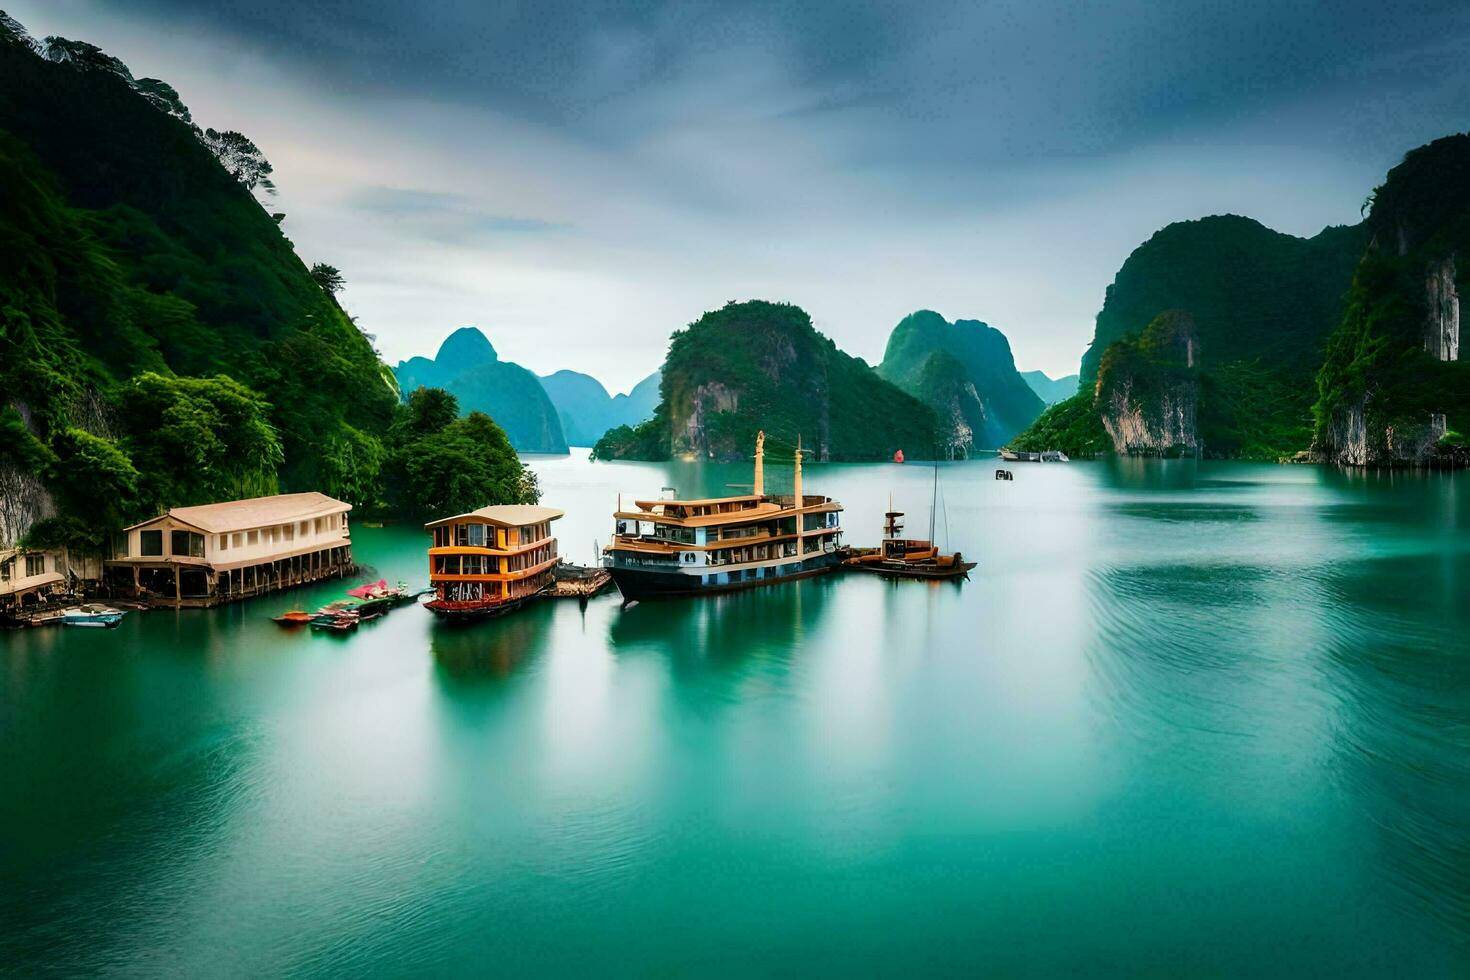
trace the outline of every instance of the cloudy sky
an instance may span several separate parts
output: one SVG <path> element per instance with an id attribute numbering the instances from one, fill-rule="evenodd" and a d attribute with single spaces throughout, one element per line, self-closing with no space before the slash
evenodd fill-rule
<path id="1" fill-rule="evenodd" d="M 390 361 L 433 350 L 454 326 L 480 325 L 503 355 L 542 373 L 573 367 L 623 391 L 660 362 L 669 333 L 729 299 L 768 298 L 799 303 L 841 347 L 876 363 L 894 322 L 919 307 L 989 322 L 1008 334 L 1020 368 L 1074 372 L 1108 282 L 1132 248 L 1169 221 L 1232 211 L 1300 236 L 1355 219 L 1365 195 L 1407 148 L 1470 125 L 1470 6 L 1460 2 L 1052 2 L 866 4 L 691 2 L 645 3 L 328 0 L 0 0 L 31 32 L 85 39 L 122 58 L 135 73 L 173 82 L 202 125 L 244 130 L 274 162 L 286 230 L 306 260 L 337 264 L 350 281 L 344 298 Z"/>

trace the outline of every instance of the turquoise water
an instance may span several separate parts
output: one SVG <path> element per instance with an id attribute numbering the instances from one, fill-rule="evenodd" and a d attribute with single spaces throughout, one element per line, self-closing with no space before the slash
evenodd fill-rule
<path id="1" fill-rule="evenodd" d="M 136 975 L 881 975 L 1466 976 L 1470 969 L 1470 490 L 1466 475 L 1353 475 L 1317 468 L 1193 462 L 1122 461 L 1014 467 L 1015 482 L 994 482 L 990 462 L 943 466 L 938 536 L 982 564 L 962 586 L 834 576 L 704 600 L 543 604 L 505 620 L 454 630 L 409 607 L 344 638 L 281 632 L 267 616 L 336 596 L 340 582 L 215 611 L 129 615 L 117 631 L 51 629 L 0 635 L 0 971 Z M 744 467 L 588 463 L 576 457 L 534 459 L 548 504 L 569 510 L 558 526 L 564 555 L 585 562 L 607 535 L 617 494 L 718 493 L 750 477 Z M 932 471 L 919 466 L 808 466 L 806 488 L 843 499 L 851 541 L 874 542 L 890 491 L 916 535 L 927 531 Z M 357 556 L 387 576 L 423 581 L 425 536 L 411 528 L 356 528 Z M 769 490 L 790 477 L 772 466 Z"/>

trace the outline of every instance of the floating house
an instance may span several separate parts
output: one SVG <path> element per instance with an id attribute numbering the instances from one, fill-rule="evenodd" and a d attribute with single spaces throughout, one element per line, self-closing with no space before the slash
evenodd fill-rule
<path id="1" fill-rule="evenodd" d="M 352 505 L 317 492 L 304 492 L 174 508 L 157 517 L 127 528 L 125 553 L 105 563 L 105 578 L 116 594 L 130 595 L 145 602 L 182 606 L 209 606 L 326 578 L 352 574 L 356 568 L 352 559 L 348 515 Z"/>
<path id="2" fill-rule="evenodd" d="M 10 548 L 0 550 L 0 614 L 9 614 L 27 607 L 44 603 L 50 593 L 61 588 L 66 579 L 64 553 L 57 551 L 38 551 Z"/>
<path id="3" fill-rule="evenodd" d="M 551 524 L 564 513 L 553 508 L 531 505 L 492 506 L 425 524 L 433 539 L 429 554 L 431 586 L 436 596 L 425 605 L 433 612 L 450 618 L 474 618 L 504 614 L 549 591 L 554 585 L 554 572 L 559 560 L 556 538 L 551 535 Z"/>
<path id="4" fill-rule="evenodd" d="M 841 542 L 841 504 L 829 497 L 803 494 L 801 448 L 796 449 L 793 494 L 765 495 L 763 465 L 764 433 L 757 435 L 753 494 L 707 499 L 670 499 L 635 501 L 635 509 L 616 511 L 613 541 L 604 550 L 604 563 L 626 602 L 657 596 L 691 595 L 770 584 L 830 572 L 847 556 Z"/>

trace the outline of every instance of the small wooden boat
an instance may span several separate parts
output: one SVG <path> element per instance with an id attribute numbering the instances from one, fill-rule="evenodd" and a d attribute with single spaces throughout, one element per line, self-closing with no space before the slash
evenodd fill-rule
<path id="1" fill-rule="evenodd" d="M 1070 462 L 1069 457 L 1063 452 L 1059 450 L 1054 450 L 1038 452 L 1032 451 L 1016 451 L 1008 449 L 1002 449 L 999 456 L 1003 461 L 1012 462 Z"/>
<path id="2" fill-rule="evenodd" d="M 885 513 L 884 538 L 879 548 L 852 548 L 850 557 L 843 562 L 844 568 L 898 578 L 935 579 L 954 579 L 967 578 L 967 573 L 977 565 L 973 562 L 965 562 L 961 553 L 940 554 L 938 548 L 929 540 L 901 538 L 903 513 L 892 510 L 890 501 L 890 510 Z"/>
<path id="3" fill-rule="evenodd" d="M 310 620 L 311 629 L 341 633 L 355 630 L 360 623 L 360 617 L 354 609 L 338 609 L 319 613 Z"/>
<path id="4" fill-rule="evenodd" d="M 290 610 L 278 616 L 272 617 L 273 621 L 283 627 L 292 628 L 302 626 L 312 621 L 314 614 L 301 610 Z"/>
<path id="5" fill-rule="evenodd" d="M 124 614 L 122 611 L 103 605 L 91 604 L 84 604 L 77 607 L 68 608 L 62 611 L 60 620 L 62 625 L 101 628 L 113 628 L 118 626 Z"/>

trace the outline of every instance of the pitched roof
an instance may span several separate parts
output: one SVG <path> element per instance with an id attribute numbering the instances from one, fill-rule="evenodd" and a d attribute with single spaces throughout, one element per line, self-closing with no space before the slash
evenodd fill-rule
<path id="1" fill-rule="evenodd" d="M 433 527 L 447 523 L 473 517 L 478 517 L 489 523 L 505 527 L 520 527 L 558 519 L 564 515 L 563 511 L 548 507 L 533 505 L 500 505 L 481 508 L 471 512 L 426 523 L 424 527 Z"/>
<path id="2" fill-rule="evenodd" d="M 283 494 L 201 505 L 172 508 L 163 515 L 131 526 L 128 530 L 157 522 L 164 517 L 169 517 L 209 533 L 251 529 L 326 516 L 351 510 L 351 505 L 318 492 Z"/>

